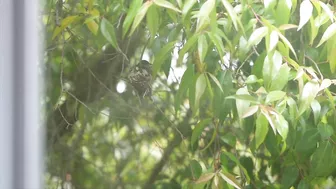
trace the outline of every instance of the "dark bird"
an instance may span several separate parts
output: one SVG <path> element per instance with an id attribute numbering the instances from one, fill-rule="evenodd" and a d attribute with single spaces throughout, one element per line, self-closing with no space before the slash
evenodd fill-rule
<path id="1" fill-rule="evenodd" d="M 131 68 L 128 78 L 131 84 L 137 92 L 140 97 L 151 96 L 151 91 L 152 71 L 152 66 L 149 62 L 145 60 L 141 60 L 138 64 Z"/>

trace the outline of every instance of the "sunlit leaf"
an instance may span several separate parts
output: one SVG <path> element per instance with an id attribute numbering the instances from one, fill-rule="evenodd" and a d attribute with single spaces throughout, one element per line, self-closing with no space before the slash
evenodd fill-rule
<path id="1" fill-rule="evenodd" d="M 215 175 L 215 173 L 206 173 L 204 174 L 194 183 L 198 184 L 210 181 Z"/>
<path id="2" fill-rule="evenodd" d="M 328 16 L 332 23 L 334 20 L 334 18 L 333 13 L 329 7 L 324 3 L 322 1 L 318 1 L 318 2 L 322 8 Z"/>
<path id="3" fill-rule="evenodd" d="M 185 94 L 189 88 L 190 85 L 192 84 L 194 75 L 194 65 L 192 64 L 188 65 L 188 66 L 181 79 L 181 82 L 178 90 L 176 95 L 175 96 L 175 111 L 178 112 L 182 102 L 182 99 Z M 156 63 L 159 64 L 161 63 Z"/>
<path id="4" fill-rule="evenodd" d="M 220 83 L 216 77 L 210 73 L 207 74 L 210 76 L 211 80 L 212 79 L 222 92 L 224 92 Z"/>
<path id="5" fill-rule="evenodd" d="M 204 59 L 207 53 L 208 47 L 208 45 L 207 40 L 205 35 L 200 35 L 198 39 L 198 51 L 200 58 L 201 62 L 204 62 Z"/>
<path id="6" fill-rule="evenodd" d="M 324 43 L 326 41 L 336 34 L 336 23 L 331 24 L 328 28 L 327 28 L 322 37 L 318 45 L 316 46 L 318 47 Z"/>
<path id="7" fill-rule="evenodd" d="M 288 133 L 288 123 L 285 119 L 281 114 L 279 114 L 275 116 L 275 121 L 276 129 L 281 136 L 284 141 L 286 140 Z"/>
<path id="8" fill-rule="evenodd" d="M 220 172 L 219 173 L 220 175 L 223 179 L 224 180 L 229 184 L 234 187 L 238 189 L 241 189 L 242 188 L 239 183 L 234 176 L 228 173 Z"/>
<path id="9" fill-rule="evenodd" d="M 280 28 L 277 29 L 282 30 L 286 30 L 296 28 L 299 26 L 292 24 L 284 24 L 278 27 Z"/>
<path id="10" fill-rule="evenodd" d="M 247 109 L 246 110 L 244 114 L 243 113 L 242 118 L 245 118 L 250 116 L 256 113 L 257 112 L 259 107 L 257 105 L 253 105 L 255 106 L 252 106 Z"/>
<path id="11" fill-rule="evenodd" d="M 256 123 L 255 137 L 256 149 L 263 143 L 265 139 L 268 132 L 268 123 L 267 119 L 264 115 L 260 113 L 257 118 Z"/>
<path id="12" fill-rule="evenodd" d="M 287 64 L 283 64 L 280 69 L 278 73 L 273 80 L 271 84 L 270 91 L 278 90 L 282 90 L 286 85 L 288 83 L 290 70 L 289 66 Z"/>
<path id="13" fill-rule="evenodd" d="M 245 99 L 240 99 L 236 98 L 236 105 L 239 117 L 242 118 L 243 114 L 244 114 L 246 109 L 250 106 L 250 102 Z M 247 97 L 249 96 L 248 90 L 245 88 L 241 88 L 237 90 L 236 95 L 244 95 Z M 251 96 L 250 96 L 250 97 L 254 98 Z M 236 97 L 238 96 L 234 96 Z"/>
<path id="14" fill-rule="evenodd" d="M 210 13 L 214 10 L 215 6 L 215 0 L 208 0 L 202 5 L 197 16 L 197 22 L 196 33 L 198 33 L 210 24 Z"/>
<path id="15" fill-rule="evenodd" d="M 197 1 L 198 0 L 186 0 L 183 5 L 182 14 L 184 18 L 186 15 Z"/>
<path id="16" fill-rule="evenodd" d="M 312 15 L 313 11 L 313 6 L 310 1 L 311 0 L 303 0 L 300 6 L 300 20 L 299 25 L 297 30 L 300 30 L 309 20 Z"/>
<path id="17" fill-rule="evenodd" d="M 107 19 L 103 18 L 101 22 L 101 27 L 100 25 L 101 31 L 103 35 L 106 39 L 114 48 L 119 49 L 118 43 L 116 38 L 115 31 L 113 26 Z"/>
<path id="18" fill-rule="evenodd" d="M 270 35 L 270 41 L 269 48 L 269 52 L 273 50 L 276 46 L 279 40 L 279 37 L 276 31 L 272 31 Z"/>
<path id="19" fill-rule="evenodd" d="M 123 37 L 125 36 L 135 17 L 142 4 L 143 1 L 141 0 L 133 0 L 131 4 L 130 3 L 130 7 L 127 14 L 124 22 L 122 28 Z"/>
<path id="20" fill-rule="evenodd" d="M 278 34 L 281 39 L 286 46 L 291 49 L 292 53 L 296 56 L 295 50 L 294 49 L 291 44 L 285 36 L 283 36 L 279 31 Z"/>
<path id="21" fill-rule="evenodd" d="M 52 38 L 53 39 L 61 33 L 64 29 L 77 20 L 79 20 L 77 19 L 81 17 L 77 16 L 69 16 L 65 18 L 61 21 L 61 22 L 60 26 L 57 26 L 53 33 Z"/>
<path id="22" fill-rule="evenodd" d="M 238 31 L 237 20 L 238 19 L 236 14 L 231 4 L 226 0 L 222 0 L 222 2 L 229 15 L 236 30 Z"/>
<path id="23" fill-rule="evenodd" d="M 248 46 L 251 46 L 256 45 L 260 42 L 263 37 L 265 37 L 268 31 L 268 28 L 266 27 L 261 27 L 257 29 L 253 31 L 253 32 L 250 37 L 248 41 Z"/>
<path id="24" fill-rule="evenodd" d="M 89 20 L 91 21 L 86 22 L 86 24 L 89 30 L 95 35 L 97 35 L 98 30 L 99 26 L 98 25 L 94 20 Z"/>
<path id="25" fill-rule="evenodd" d="M 200 74 L 196 82 L 195 100 L 195 107 L 197 108 L 199 104 L 200 99 L 202 96 L 206 88 L 206 78 L 205 74 Z"/>
<path id="26" fill-rule="evenodd" d="M 333 82 L 329 79 L 324 79 L 321 83 L 319 90 L 320 91 L 325 89 L 329 87 L 332 83 Z"/>
<path id="27" fill-rule="evenodd" d="M 315 124 L 317 124 L 320 116 L 321 106 L 317 100 L 313 100 L 311 103 L 311 105 L 310 105 L 313 111 L 314 116 L 314 120 Z"/>
<path id="28" fill-rule="evenodd" d="M 259 81 L 257 77 L 255 75 L 252 75 L 248 76 L 248 77 L 245 81 L 246 84 L 250 84 L 257 83 Z"/>
<path id="29" fill-rule="evenodd" d="M 309 81 L 304 85 L 302 93 L 300 97 L 299 113 L 298 116 L 302 115 L 302 113 L 306 111 L 309 106 L 316 96 L 319 90 L 319 86 L 318 82 L 314 81 Z"/>
<path id="30" fill-rule="evenodd" d="M 148 9 L 153 5 L 153 1 L 146 1 L 141 7 L 138 11 L 134 18 L 134 19 L 130 32 L 129 36 L 130 35 L 132 35 L 135 30 L 141 22 L 144 17 L 146 14 Z"/>
<path id="31" fill-rule="evenodd" d="M 266 100 L 265 102 L 268 103 L 276 101 L 283 99 L 286 94 L 285 92 L 281 91 L 272 91 L 267 95 Z"/>
<path id="32" fill-rule="evenodd" d="M 158 5 L 158 6 L 170 9 L 177 12 L 181 12 L 178 8 L 168 1 L 164 0 L 153 0 L 154 4 Z"/>

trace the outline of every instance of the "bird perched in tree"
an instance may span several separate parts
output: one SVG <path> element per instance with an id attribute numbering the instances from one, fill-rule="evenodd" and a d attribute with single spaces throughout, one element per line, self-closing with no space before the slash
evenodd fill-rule
<path id="1" fill-rule="evenodd" d="M 138 93 L 140 97 L 151 96 L 151 90 L 152 70 L 152 66 L 149 62 L 145 60 L 141 60 L 138 64 L 131 68 L 128 78 L 131 84 L 135 89 Z"/>

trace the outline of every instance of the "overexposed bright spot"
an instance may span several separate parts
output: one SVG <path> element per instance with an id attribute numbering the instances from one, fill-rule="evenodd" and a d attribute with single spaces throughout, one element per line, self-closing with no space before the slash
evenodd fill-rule
<path id="1" fill-rule="evenodd" d="M 251 60 L 249 64 L 251 66 L 255 65 L 253 64 L 255 63 Z"/>
<path id="2" fill-rule="evenodd" d="M 116 88 L 116 89 L 118 93 L 122 93 L 125 92 L 126 88 L 126 83 L 124 81 L 120 80 L 117 85 Z"/>

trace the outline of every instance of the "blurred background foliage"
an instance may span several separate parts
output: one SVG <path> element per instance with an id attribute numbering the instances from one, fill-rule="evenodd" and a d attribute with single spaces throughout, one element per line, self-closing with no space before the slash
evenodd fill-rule
<path id="1" fill-rule="evenodd" d="M 262 1 L 244 0 L 239 1 L 221 0 L 132 0 L 48 0 L 42 2 L 40 18 L 45 28 L 44 43 L 44 63 L 41 68 L 46 76 L 45 87 L 46 95 L 43 101 L 45 105 L 46 141 L 46 169 L 45 180 L 47 188 L 74 188 L 78 189 L 105 188 L 297 188 L 326 188 L 334 185 L 336 162 L 335 124 L 336 42 L 335 5 L 333 1 L 303 0 L 266 0 Z M 127 80 L 130 68 L 143 59 L 148 60 L 153 66 L 152 98 L 140 99 Z"/>

